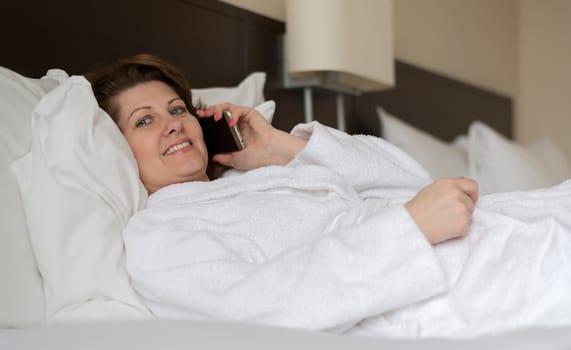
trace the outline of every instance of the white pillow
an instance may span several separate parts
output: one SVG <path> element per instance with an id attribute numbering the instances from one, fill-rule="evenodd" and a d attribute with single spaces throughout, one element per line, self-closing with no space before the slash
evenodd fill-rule
<path id="1" fill-rule="evenodd" d="M 255 72 L 247 76 L 237 87 L 216 87 L 201 89 L 191 89 L 192 94 L 193 104 L 197 105 L 199 101 L 208 106 L 228 102 L 234 104 L 253 108 L 263 103 L 265 99 L 263 93 L 266 77 L 266 73 L 262 72 Z"/>
<path id="2" fill-rule="evenodd" d="M 20 185 L 29 233 L 39 269 L 43 278 L 44 285 L 46 316 L 48 321 L 79 319 L 147 318 L 150 314 L 131 287 L 126 271 L 122 235 L 122 229 L 134 212 L 144 206 L 146 193 L 139 179 L 135 160 L 126 141 L 113 121 L 98 107 L 89 83 L 82 77 L 70 78 L 42 98 L 33 113 L 31 151 L 13 164 L 13 171 Z"/>
<path id="3" fill-rule="evenodd" d="M 263 93 L 266 77 L 266 73 L 262 72 L 255 72 L 247 76 L 237 87 L 216 87 L 201 89 L 192 89 L 193 104 L 197 105 L 199 102 L 208 106 L 228 102 L 238 105 L 254 108 L 260 112 L 268 122 L 272 122 L 273 117 L 275 110 L 275 102 L 271 100 L 264 102 L 265 98 Z"/>
<path id="4" fill-rule="evenodd" d="M 459 137 L 452 143 L 447 143 L 431 135 L 408 124 L 383 110 L 381 107 L 377 107 L 377 113 L 381 123 L 382 137 L 389 142 L 395 145 L 403 150 L 420 163 L 428 172 L 434 180 L 441 178 L 451 177 L 468 176 L 468 165 L 467 156 L 463 146 L 463 138 Z"/>
<path id="5" fill-rule="evenodd" d="M 552 142 L 546 141 L 537 141 L 540 143 L 526 147 L 511 141 L 480 121 L 472 122 L 469 131 L 469 147 L 468 152 L 470 175 L 480 183 L 480 193 L 485 194 L 489 193 L 528 190 L 547 187 L 554 185 L 569 177 L 569 167 L 565 158 Z"/>
<path id="6" fill-rule="evenodd" d="M 90 272 L 81 277 L 80 269 L 93 271 L 91 263 L 99 265 L 99 259 L 80 259 L 76 269 L 76 276 L 57 276 L 59 271 L 51 272 L 53 261 L 42 264 L 46 271 L 48 304 L 44 303 L 43 284 L 28 235 L 22 202 L 16 181 L 9 169 L 13 161 L 31 150 L 30 130 L 32 111 L 44 95 L 68 77 L 64 71 L 55 69 L 49 71 L 42 80 L 27 78 L 0 66 L 0 122 L 4 125 L 0 129 L 0 191 L 2 195 L 0 210 L 0 263 L 0 278 L 3 286 L 0 290 L 0 327 L 17 327 L 44 322 L 46 318 L 45 308 L 48 308 L 48 319 L 83 318 L 90 316 L 112 317 L 110 311 L 125 312 L 119 307 L 99 307 L 101 300 L 95 299 L 87 304 L 82 301 L 88 294 L 89 285 L 95 290 L 95 280 L 83 288 L 71 288 L 60 295 L 64 281 L 53 282 L 61 277 L 75 287 L 81 286 Z M 194 95 L 216 104 L 216 98 L 242 105 L 254 106 L 263 100 L 263 88 L 265 81 L 265 73 L 255 73 L 247 77 L 237 88 L 217 88 L 193 90 Z M 29 203 L 39 196 L 42 204 L 48 201 L 43 190 L 31 193 L 33 186 L 41 187 L 41 175 L 32 180 L 29 167 L 40 161 L 29 157 L 15 163 L 13 170 L 23 186 L 29 186 L 24 193 Z M 48 97 L 45 104 L 62 102 L 61 113 L 71 117 L 70 100 L 61 95 Z M 275 108 L 275 101 L 265 101 L 255 108 L 271 122 Z M 65 130 L 72 132 L 67 126 L 60 129 L 52 128 L 49 140 L 54 143 Z M 44 252 L 55 246 L 60 249 L 59 242 L 39 246 L 39 258 L 45 260 Z M 83 144 L 76 149 L 79 153 L 86 152 L 100 153 L 100 147 L 88 149 L 87 144 Z M 50 129 L 51 121 L 34 132 L 36 137 Z M 98 249 L 105 245 L 114 245 L 115 236 L 109 235 L 113 240 L 94 245 Z M 92 126 L 94 130 L 110 127 L 108 122 Z M 108 276 L 99 276 L 108 283 L 114 273 L 121 272 L 122 267 Z M 62 147 L 71 147 L 72 142 L 61 137 Z M 81 198 L 71 191 L 61 197 L 69 195 L 72 201 Z M 83 121 L 95 123 L 93 112 Z M 58 308 L 64 308 L 68 308 L 54 316 Z M 42 171 L 49 172 L 48 166 L 43 164 Z M 58 208 L 48 205 L 40 210 Z M 45 180 L 55 187 L 62 185 Z M 103 179 L 110 173 L 98 174 Z M 97 293 L 103 295 L 107 286 Z M 83 109 L 77 115 L 86 115 Z M 54 225 L 66 225 L 66 221 Z M 50 159 L 55 155 L 45 154 Z M 85 188 L 88 193 L 93 188 Z M 29 183 L 36 180 L 35 186 Z M 43 148 L 48 144 L 35 147 Z M 72 90 L 79 90 L 75 85 Z M 113 264 L 104 264 L 108 267 Z"/>
<path id="7" fill-rule="evenodd" d="M 65 72 L 58 70 L 50 70 L 43 79 L 26 78 L 8 69 L 0 67 L 0 190 L 1 197 L 0 205 L 0 328 L 19 327 L 44 322 L 44 302 L 42 281 L 36 266 L 36 262 L 28 236 L 23 208 L 17 184 L 9 169 L 12 161 L 30 150 L 30 130 L 32 110 L 42 97 L 58 84 L 58 77 L 66 76 Z"/>
<path id="8" fill-rule="evenodd" d="M 276 103 L 272 100 L 268 100 L 259 105 L 253 108 L 255 109 L 270 123 L 272 122 L 275 111 Z"/>

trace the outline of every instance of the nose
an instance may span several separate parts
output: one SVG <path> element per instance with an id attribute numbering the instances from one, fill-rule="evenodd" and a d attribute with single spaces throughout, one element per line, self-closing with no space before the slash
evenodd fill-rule
<path id="1" fill-rule="evenodd" d="M 178 118 L 174 118 L 170 117 L 167 122 L 165 127 L 164 136 L 167 136 L 173 133 L 177 133 L 181 131 L 182 127 L 182 121 Z"/>

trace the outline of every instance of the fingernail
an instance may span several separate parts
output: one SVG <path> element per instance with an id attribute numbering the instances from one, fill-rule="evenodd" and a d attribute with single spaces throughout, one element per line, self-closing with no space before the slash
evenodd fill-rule
<path id="1" fill-rule="evenodd" d="M 209 115 L 210 113 L 211 112 L 207 109 L 205 110 L 204 111 L 204 115 Z"/>
<path id="2" fill-rule="evenodd" d="M 199 116 L 203 116 L 203 111 L 198 109 L 196 109 L 196 114 Z"/>
<path id="3" fill-rule="evenodd" d="M 236 119 L 232 118 L 231 118 L 229 122 L 229 126 L 231 127 L 235 125 L 236 121 Z"/>
<path id="4" fill-rule="evenodd" d="M 213 118 L 214 116 L 214 120 L 217 121 L 220 119 L 220 113 L 216 112 L 215 111 Z"/>

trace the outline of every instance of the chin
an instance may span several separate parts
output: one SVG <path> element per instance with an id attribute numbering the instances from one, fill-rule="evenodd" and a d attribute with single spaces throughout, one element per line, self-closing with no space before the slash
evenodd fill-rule
<path id="1" fill-rule="evenodd" d="M 177 172 L 177 176 L 178 182 L 202 181 L 203 181 L 208 178 L 207 177 L 206 172 L 206 167 L 204 167 L 200 169 L 192 168 L 194 169 L 185 169 L 182 171 Z"/>

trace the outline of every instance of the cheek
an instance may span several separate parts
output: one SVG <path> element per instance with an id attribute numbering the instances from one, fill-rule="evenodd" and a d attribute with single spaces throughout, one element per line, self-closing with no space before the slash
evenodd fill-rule
<path id="1" fill-rule="evenodd" d="M 200 125 L 200 124 L 197 118 L 193 116 L 189 116 L 182 119 L 184 126 L 186 130 L 190 130 L 194 135 L 199 134 L 203 133 L 202 132 Z"/>
<path id="2" fill-rule="evenodd" d="M 204 141 L 201 127 L 198 121 L 195 117 L 191 117 L 185 121 L 185 129 L 190 131 L 189 132 L 189 136 L 194 140 L 192 141 L 196 144 L 197 142 L 201 144 L 201 147 L 205 149 Z"/>
<path id="3" fill-rule="evenodd" d="M 150 159 L 157 154 L 157 149 L 158 145 L 155 145 L 151 137 L 146 138 L 140 137 L 127 137 L 127 140 L 139 165 L 139 169 L 142 165 L 147 164 Z"/>

